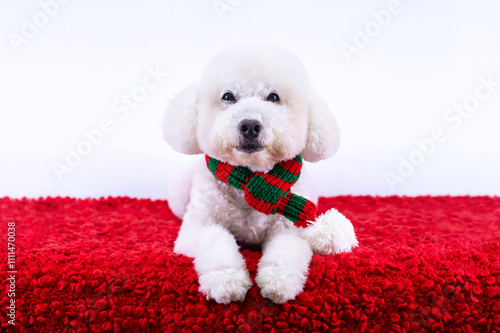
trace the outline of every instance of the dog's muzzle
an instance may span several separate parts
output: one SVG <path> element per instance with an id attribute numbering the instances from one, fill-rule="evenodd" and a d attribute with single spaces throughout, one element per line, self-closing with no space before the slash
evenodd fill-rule
<path id="1" fill-rule="evenodd" d="M 240 136 L 240 141 L 237 150 L 250 154 L 259 151 L 263 149 L 263 147 L 259 142 L 258 138 L 262 131 L 263 125 L 259 121 L 252 119 L 243 119 L 238 125 L 238 129 Z"/>

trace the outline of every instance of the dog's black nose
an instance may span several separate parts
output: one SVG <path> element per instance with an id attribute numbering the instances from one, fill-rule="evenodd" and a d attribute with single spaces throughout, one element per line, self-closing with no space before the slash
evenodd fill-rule
<path id="1" fill-rule="evenodd" d="M 262 129 L 262 125 L 259 121 L 250 119 L 244 119 L 239 123 L 238 127 L 241 134 L 245 139 L 254 139 L 258 137 Z"/>

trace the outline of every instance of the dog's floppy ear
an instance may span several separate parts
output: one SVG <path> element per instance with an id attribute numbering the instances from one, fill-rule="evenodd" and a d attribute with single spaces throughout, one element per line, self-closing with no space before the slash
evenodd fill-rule
<path id="1" fill-rule="evenodd" d="M 163 132 L 164 138 L 174 150 L 186 154 L 198 154 L 202 153 L 197 140 L 197 126 L 198 104 L 198 87 L 194 85 L 186 88 L 177 94 L 170 102 L 167 108 L 163 121 Z"/>
<path id="2" fill-rule="evenodd" d="M 306 145 L 301 155 L 306 161 L 315 162 L 325 159 L 333 155 L 338 149 L 340 141 L 339 131 L 336 121 L 325 102 L 320 98 L 313 94 L 309 108 L 308 133 Z"/>

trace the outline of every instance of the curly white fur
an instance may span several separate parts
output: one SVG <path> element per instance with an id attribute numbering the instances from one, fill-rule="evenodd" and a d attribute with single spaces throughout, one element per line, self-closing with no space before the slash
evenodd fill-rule
<path id="1" fill-rule="evenodd" d="M 164 137 L 175 150 L 187 154 L 207 154 L 212 157 L 232 164 L 246 166 L 254 171 L 267 172 L 274 164 L 301 154 L 306 161 L 315 162 L 335 154 L 339 144 L 339 134 L 336 123 L 326 104 L 312 92 L 306 72 L 298 59 L 288 52 L 276 47 L 253 45 L 225 50 L 215 57 L 207 67 L 199 84 L 187 88 L 175 97 L 168 107 L 163 123 Z M 309 263 L 313 252 L 323 254 L 349 251 L 358 244 L 351 223 L 337 211 L 331 211 L 319 217 L 313 225 L 305 230 L 297 228 L 286 218 L 276 215 L 265 215 L 249 207 L 243 196 L 243 192 L 216 180 L 201 160 L 199 168 L 188 178 L 169 189 L 169 202 L 173 212 L 184 219 L 173 251 L 195 258 L 195 268 L 199 275 L 200 291 L 221 304 L 243 300 L 251 282 L 237 242 L 263 245 L 263 255 L 258 267 L 256 282 L 261 289 L 261 295 L 281 304 L 294 298 L 301 292 L 307 278 Z M 260 133 L 253 143 L 260 148 L 254 152 L 243 149 L 240 122 L 249 119 L 261 123 Z M 307 179 L 307 172 L 303 170 L 301 177 L 292 189 L 293 193 L 303 196 L 316 203 L 317 199 Z M 279 101 L 270 101 L 268 96 L 273 93 L 279 95 Z M 228 92 L 234 97 L 234 101 L 221 98 Z"/>

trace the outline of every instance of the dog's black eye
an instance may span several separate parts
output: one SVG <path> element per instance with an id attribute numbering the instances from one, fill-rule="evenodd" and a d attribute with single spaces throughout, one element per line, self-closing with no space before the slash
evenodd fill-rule
<path id="1" fill-rule="evenodd" d="M 227 92 L 223 94 L 222 99 L 223 100 L 231 102 L 236 102 L 236 100 L 233 94 L 229 92 Z"/>
<path id="2" fill-rule="evenodd" d="M 275 103 L 279 102 L 280 100 L 279 96 L 276 93 L 272 93 L 268 95 L 267 100 L 268 101 Z"/>

